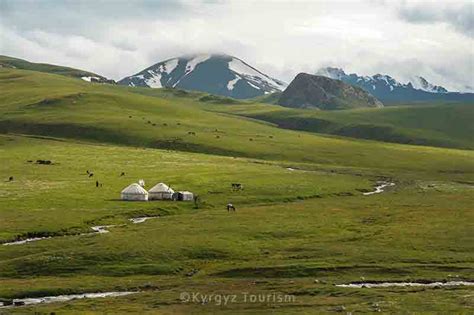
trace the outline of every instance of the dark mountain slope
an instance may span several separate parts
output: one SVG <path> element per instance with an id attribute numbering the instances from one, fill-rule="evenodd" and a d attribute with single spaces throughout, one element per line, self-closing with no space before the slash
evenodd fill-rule
<path id="1" fill-rule="evenodd" d="M 339 80 L 336 80 L 321 76 L 317 76 L 304 73 L 299 73 L 285 90 L 278 100 L 278 104 L 286 107 L 301 108 L 317 108 L 327 110 L 355 108 L 368 107 L 383 107 L 383 104 L 371 95 L 362 89 L 345 83 Z"/>

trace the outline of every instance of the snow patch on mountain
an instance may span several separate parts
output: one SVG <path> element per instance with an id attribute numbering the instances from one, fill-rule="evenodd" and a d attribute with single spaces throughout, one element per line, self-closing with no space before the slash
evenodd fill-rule
<path id="1" fill-rule="evenodd" d="M 159 73 L 149 73 L 153 76 L 145 80 L 146 84 L 150 87 L 153 88 L 160 88 L 162 87 L 161 80 L 162 74 L 158 72 Z"/>
<path id="2" fill-rule="evenodd" d="M 146 78 L 144 74 L 135 75 L 134 77 L 137 79 L 142 79 L 147 86 L 154 88 L 159 88 L 163 87 L 162 80 L 164 74 L 168 75 L 177 67 L 178 63 L 178 59 L 174 58 L 175 59 L 170 59 L 159 64 L 154 69 L 150 69 L 145 72 L 149 75 Z"/>
<path id="3" fill-rule="evenodd" d="M 187 74 L 193 71 L 197 65 L 211 58 L 211 55 L 197 55 L 187 62 L 186 68 L 186 72 Z"/>
<path id="4" fill-rule="evenodd" d="M 233 57 L 229 64 L 229 69 L 239 74 L 248 80 L 250 85 L 260 90 L 260 86 L 263 85 L 267 86 L 272 91 L 270 92 L 275 92 L 283 90 L 287 86 L 283 82 L 273 79 L 257 70 L 245 63 L 241 60 Z"/>
<path id="5" fill-rule="evenodd" d="M 234 88 L 234 86 L 237 82 L 238 81 L 240 80 L 240 77 L 236 76 L 236 78 L 232 80 L 230 80 L 227 84 L 227 89 L 229 90 L 233 90 Z"/>

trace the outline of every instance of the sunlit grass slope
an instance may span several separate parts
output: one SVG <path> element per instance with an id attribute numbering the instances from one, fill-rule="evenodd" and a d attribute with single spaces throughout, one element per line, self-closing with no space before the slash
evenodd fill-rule
<path id="1" fill-rule="evenodd" d="M 93 84 L 55 75 L 16 70 L 2 69 L 0 73 L 0 132 L 52 136 L 118 144 L 235 156 L 352 166 L 406 168 L 420 171 L 433 167 L 446 170 L 456 170 L 460 161 L 468 161 L 472 157 L 469 152 L 398 145 L 368 141 L 329 137 L 280 129 L 266 123 L 242 117 L 208 111 L 214 105 L 198 101 L 192 97 L 178 97 L 171 95 L 164 97 L 147 96 L 129 92 L 129 89 L 110 85 Z"/>

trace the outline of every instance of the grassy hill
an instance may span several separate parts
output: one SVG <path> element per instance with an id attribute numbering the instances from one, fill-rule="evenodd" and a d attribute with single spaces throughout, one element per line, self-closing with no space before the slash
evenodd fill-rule
<path id="1" fill-rule="evenodd" d="M 208 111 L 214 105 L 194 99 L 195 93 L 188 97 L 177 97 L 170 94 L 167 90 L 155 92 L 154 97 L 129 92 L 130 88 L 107 85 L 98 85 L 49 74 L 16 70 L 2 69 L 0 73 L 0 86 L 5 92 L 0 97 L 0 132 L 41 135 L 146 147 L 265 159 L 370 167 L 378 166 L 385 168 L 387 164 L 406 168 L 408 161 L 415 159 L 430 164 L 447 163 L 438 159 L 438 151 L 448 155 L 458 156 L 462 159 L 467 158 L 463 152 L 391 145 L 376 142 L 358 141 L 295 132 L 274 127 L 266 123 L 241 117 Z M 166 97 L 160 98 L 158 93 L 164 93 Z M 412 165 L 413 169 L 419 169 L 419 165 Z M 451 163 L 444 168 L 452 168 Z M 143 89 L 148 93 L 149 89 Z"/>
<path id="2" fill-rule="evenodd" d="M 474 121 L 474 104 L 458 103 L 435 103 L 422 106 L 414 105 L 407 105 L 378 109 L 364 109 L 337 111 L 300 110 L 283 108 L 278 106 L 262 105 L 223 107 L 217 108 L 217 110 L 240 115 L 274 123 L 282 128 L 359 138 L 398 143 L 472 149 L 474 148 L 474 125 L 470 122 Z"/>
<path id="3" fill-rule="evenodd" d="M 380 310 L 387 313 L 420 312 L 445 313 L 471 311 L 472 286 L 440 287 L 342 288 L 334 285 L 358 281 L 473 281 L 474 267 L 473 251 L 474 151 L 399 144 L 348 138 L 279 128 L 266 117 L 286 114 L 281 107 L 218 98 L 201 93 L 164 89 L 157 90 L 96 84 L 48 73 L 2 68 L 0 76 L 0 243 L 31 237 L 50 237 L 21 245 L 0 245 L 0 302 L 9 302 L 13 299 L 89 292 L 134 291 L 132 295 L 113 298 L 91 299 L 0 309 L 0 313 L 117 313 L 153 313 L 176 314 L 203 313 L 267 313 L 286 314 L 329 313 L 344 308 L 347 312 L 368 313 Z M 169 183 L 175 190 L 190 190 L 199 196 L 199 202 L 124 202 L 119 200 L 121 188 L 144 178 L 147 189 L 159 182 Z M 196 292 L 207 295 L 236 295 L 236 301 L 226 304 L 183 301 L 183 294 Z M 244 293 L 256 295 L 287 295 L 295 298 L 285 302 L 245 302 Z M 378 117 L 394 125 L 398 122 L 410 129 L 418 124 L 396 112 Z M 349 111 L 337 116 L 340 122 L 362 120 L 363 112 Z M 380 194 L 362 195 L 377 186 L 379 181 L 395 183 Z M 112 225 L 105 234 L 89 234 L 92 226 Z M 458 116 L 462 107 L 451 107 L 453 123 L 464 123 Z M 463 128 L 456 126 L 450 134 L 443 125 L 439 134 L 462 135 Z M 129 219 L 144 216 L 156 217 L 140 224 L 133 224 Z M 423 128 L 424 133 L 434 128 L 439 112 Z M 319 112 L 287 111 L 288 115 L 319 115 Z M 225 207 L 231 201 L 237 208 L 236 213 L 228 213 Z M 232 190 L 231 183 L 242 183 L 244 190 Z M 36 160 L 51 160 L 51 165 L 37 164 Z"/>
<path id="4" fill-rule="evenodd" d="M 55 74 L 78 78 L 85 77 L 83 76 L 89 77 L 91 76 L 100 78 L 105 79 L 104 77 L 94 73 L 82 70 L 75 69 L 73 68 L 55 65 L 42 63 L 33 63 L 22 59 L 10 57 L 8 56 L 0 55 L 0 67 L 35 71 Z"/>

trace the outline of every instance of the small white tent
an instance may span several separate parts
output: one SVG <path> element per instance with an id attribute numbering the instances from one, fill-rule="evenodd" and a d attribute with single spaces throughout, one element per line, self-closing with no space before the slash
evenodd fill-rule
<path id="1" fill-rule="evenodd" d="M 174 190 L 170 188 L 170 187 L 163 183 L 159 183 L 152 187 L 149 191 L 149 199 L 152 200 L 171 200 L 174 192 Z"/>
<path id="2" fill-rule="evenodd" d="M 121 191 L 121 199 L 124 200 L 143 201 L 147 201 L 148 199 L 148 192 L 138 184 L 137 183 L 133 183 Z"/>
<path id="3" fill-rule="evenodd" d="M 194 199 L 194 194 L 188 191 L 180 191 L 174 194 L 173 195 L 173 200 L 178 201 L 193 201 Z"/>

